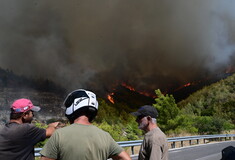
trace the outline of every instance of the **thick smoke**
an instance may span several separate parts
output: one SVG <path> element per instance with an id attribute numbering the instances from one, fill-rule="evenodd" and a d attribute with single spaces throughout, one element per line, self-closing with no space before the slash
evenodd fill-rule
<path id="1" fill-rule="evenodd" d="M 93 1 L 89 0 L 83 1 L 74 1 L 53 0 L 47 1 L 19 0 L 1 0 L 0 11 L 0 68 L 10 69 L 17 74 L 21 74 L 38 78 L 47 78 L 61 84 L 70 90 L 83 87 L 89 89 L 99 91 L 110 91 L 113 85 L 124 82 L 140 90 L 152 91 L 159 88 L 163 90 L 203 78 L 220 72 L 224 72 L 226 68 L 234 64 L 235 60 L 235 11 L 235 1 L 231 0 L 180 0 L 176 1 L 168 0 L 141 0 L 109 1 L 105 0 Z"/>

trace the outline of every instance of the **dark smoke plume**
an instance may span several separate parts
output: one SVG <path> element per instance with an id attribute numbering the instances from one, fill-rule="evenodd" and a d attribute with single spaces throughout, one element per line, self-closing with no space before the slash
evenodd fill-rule
<path id="1" fill-rule="evenodd" d="M 124 82 L 140 90 L 152 91 L 159 88 L 164 90 L 222 72 L 235 63 L 235 1 L 231 0 L 180 0 L 176 1 L 168 0 L 134 0 L 117 1 L 103 0 L 93 1 L 89 0 L 81 1 L 72 0 L 68 1 L 60 0 L 41 1 L 35 0 L 0 0 L 0 67 L 11 70 L 17 74 L 21 74 L 38 78 L 47 78 L 61 84 L 69 90 L 83 87 L 88 89 L 105 92 L 110 91 L 113 85 Z"/>

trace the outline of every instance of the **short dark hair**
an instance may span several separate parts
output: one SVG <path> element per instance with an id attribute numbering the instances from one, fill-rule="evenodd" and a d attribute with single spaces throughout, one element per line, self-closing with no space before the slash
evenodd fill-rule
<path id="1" fill-rule="evenodd" d="M 66 116 L 72 125 L 73 122 L 74 124 L 74 120 L 83 115 L 86 115 L 84 116 L 88 117 L 89 122 L 92 122 L 96 116 L 97 114 L 97 110 L 92 107 L 88 107 L 90 106 L 86 107 L 83 107 L 77 110 L 72 114 L 70 115 L 66 115 Z"/>
<path id="2" fill-rule="evenodd" d="M 16 112 L 12 109 L 11 108 L 10 119 L 15 120 L 16 120 L 22 117 L 23 114 L 29 114 L 31 110 L 25 111 L 27 112 L 23 112 L 15 113 Z"/>

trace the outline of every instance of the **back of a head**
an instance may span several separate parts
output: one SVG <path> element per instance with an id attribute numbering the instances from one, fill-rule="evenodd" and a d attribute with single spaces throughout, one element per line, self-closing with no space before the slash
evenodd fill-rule
<path id="1" fill-rule="evenodd" d="M 222 150 L 222 159 L 220 160 L 234 160 L 235 158 L 235 147 L 231 146 L 229 146 L 225 148 Z"/>
<path id="2" fill-rule="evenodd" d="M 66 107 L 65 116 L 69 119 L 70 123 L 73 123 L 74 120 L 82 115 L 84 115 L 88 117 L 90 122 L 94 119 L 97 114 L 98 108 L 98 103 L 96 99 L 96 95 L 93 92 L 82 89 L 77 89 L 79 90 L 75 90 L 68 94 L 66 98 L 65 97 L 64 106 Z"/>

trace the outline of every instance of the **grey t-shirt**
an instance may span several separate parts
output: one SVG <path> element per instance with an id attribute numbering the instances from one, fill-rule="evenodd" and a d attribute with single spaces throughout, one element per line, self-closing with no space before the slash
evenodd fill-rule
<path id="1" fill-rule="evenodd" d="M 45 140 L 46 136 L 46 131 L 47 130 L 36 127 L 32 124 L 26 123 L 21 124 L 15 123 L 7 123 L 5 126 L 0 129 L 0 159 L 3 160 L 34 160 L 34 145 L 39 142 Z"/>
<path id="2" fill-rule="evenodd" d="M 146 133 L 142 144 L 141 147 L 139 154 L 138 160 L 168 160 L 168 145 L 166 137 L 164 133 L 158 127 Z"/>
<path id="3" fill-rule="evenodd" d="M 110 134 L 100 129 L 93 125 L 72 124 L 72 125 L 56 130 L 47 142 L 40 153 L 44 156 L 50 158 L 60 160 L 107 160 L 111 156 L 116 155 L 122 152 L 123 150 L 113 139 Z"/>

